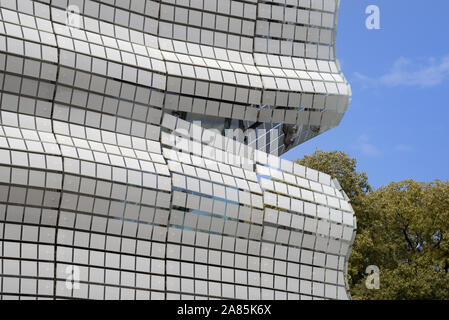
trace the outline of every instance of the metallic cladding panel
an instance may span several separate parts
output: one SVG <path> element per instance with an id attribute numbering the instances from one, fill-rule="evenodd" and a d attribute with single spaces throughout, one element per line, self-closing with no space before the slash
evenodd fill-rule
<path id="1" fill-rule="evenodd" d="M 334 57 L 336 12 L 338 5 L 335 0 L 261 1 L 116 1 L 116 5 L 99 1 L 57 1 L 1 0 L 0 5 L 0 194 L 0 298 L 177 299 L 181 298 L 296 299 L 346 299 L 345 266 L 356 229 L 353 211 L 337 184 L 327 175 L 279 158 L 276 155 L 338 124 L 349 103 L 350 89 Z M 269 130 L 269 138 L 257 134 L 248 142 L 252 147 L 243 152 L 245 144 L 218 143 L 219 137 L 213 131 L 197 127 L 193 120 L 214 119 L 208 129 L 222 129 L 224 123 Z M 181 131 L 189 133 L 199 130 L 201 135 L 186 138 L 193 147 L 186 153 L 177 149 L 171 133 Z M 201 139 L 205 134 L 215 138 L 215 143 Z"/>

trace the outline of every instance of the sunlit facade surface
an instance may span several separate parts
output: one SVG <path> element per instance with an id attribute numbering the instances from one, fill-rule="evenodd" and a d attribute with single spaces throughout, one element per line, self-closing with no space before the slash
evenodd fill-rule
<path id="1" fill-rule="evenodd" d="M 335 46 L 338 0 L 72 0 L 0 0 L 0 299 L 300 299 L 347 299 L 346 266 L 356 229 L 355 215 L 338 181 L 323 173 L 280 158 L 284 152 L 338 125 L 348 106 L 351 93 L 335 56 Z"/>

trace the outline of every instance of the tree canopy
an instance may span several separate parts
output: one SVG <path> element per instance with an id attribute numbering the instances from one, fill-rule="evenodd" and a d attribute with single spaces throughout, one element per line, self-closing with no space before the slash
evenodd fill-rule
<path id="1" fill-rule="evenodd" d="M 319 150 L 297 161 L 301 164 L 329 174 L 338 180 L 350 199 L 357 218 L 357 233 L 348 267 L 348 277 L 352 299 L 449 299 L 449 181 L 436 181 L 425 183 L 409 180 L 394 182 L 374 190 L 369 186 L 367 174 L 358 172 L 356 160 L 339 151 L 325 152 Z M 368 290 L 365 285 L 366 276 L 365 271 L 368 265 L 376 265 L 380 270 L 380 288 L 376 290 Z"/>

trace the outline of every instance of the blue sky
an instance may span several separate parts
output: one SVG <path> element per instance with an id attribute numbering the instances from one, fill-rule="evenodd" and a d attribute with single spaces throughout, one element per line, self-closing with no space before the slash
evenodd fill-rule
<path id="1" fill-rule="evenodd" d="M 366 172 L 372 186 L 377 188 L 392 181 L 398 181 L 410 178 L 419 181 L 428 182 L 436 179 L 445 180 L 449 179 L 449 31 L 449 1 L 443 0 L 426 1 L 414 0 L 341 0 L 337 32 L 337 55 L 342 65 L 343 71 L 352 88 L 352 101 L 346 114 L 339 126 L 305 143 L 286 153 L 283 157 L 293 160 L 312 153 L 317 148 L 325 151 L 342 150 L 358 160 L 358 170 Z M 367 5 L 377 5 L 380 10 L 380 30 L 368 30 L 365 26 L 365 21 L 368 16 L 365 12 Z"/>

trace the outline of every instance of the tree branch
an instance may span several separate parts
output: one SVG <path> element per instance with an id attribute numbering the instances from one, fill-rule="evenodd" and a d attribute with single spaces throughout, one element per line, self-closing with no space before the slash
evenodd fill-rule
<path id="1" fill-rule="evenodd" d="M 403 230 L 403 233 L 406 240 L 409 245 L 414 253 L 415 253 L 415 248 L 412 243 L 408 235 L 408 226 L 407 224 Z"/>

